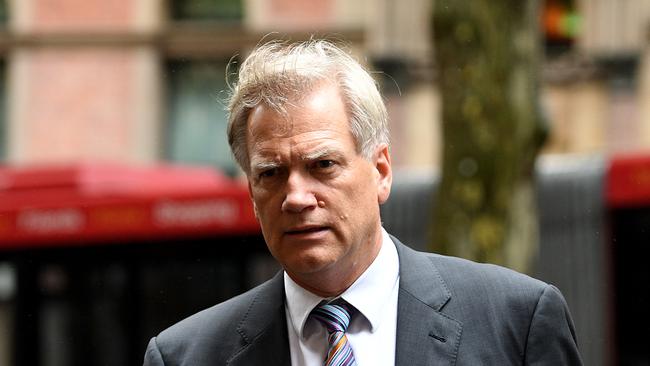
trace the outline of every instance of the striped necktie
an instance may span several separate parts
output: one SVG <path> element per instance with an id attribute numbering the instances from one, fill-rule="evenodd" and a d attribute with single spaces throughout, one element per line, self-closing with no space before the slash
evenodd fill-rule
<path id="1" fill-rule="evenodd" d="M 345 334 L 351 318 L 351 310 L 354 310 L 348 303 L 333 304 L 321 304 L 313 310 L 310 316 L 316 319 L 324 325 L 328 332 L 328 351 L 324 366 L 356 366 L 356 362 L 350 345 Z"/>

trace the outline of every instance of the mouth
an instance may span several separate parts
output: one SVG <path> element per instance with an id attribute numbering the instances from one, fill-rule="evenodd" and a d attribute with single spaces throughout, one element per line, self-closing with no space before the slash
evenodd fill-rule
<path id="1" fill-rule="evenodd" d="M 329 228 L 325 226 L 320 226 L 310 225 L 308 226 L 303 226 L 291 228 L 285 231 L 285 235 L 294 236 L 302 236 L 307 235 L 316 234 L 327 231 Z"/>

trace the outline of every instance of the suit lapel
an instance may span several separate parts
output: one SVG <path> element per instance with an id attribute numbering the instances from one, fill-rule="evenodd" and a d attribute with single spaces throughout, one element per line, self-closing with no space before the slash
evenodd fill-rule
<path id="1" fill-rule="evenodd" d="M 391 237 L 397 247 L 400 264 L 400 288 L 398 298 L 397 338 L 396 349 L 396 365 L 418 366 L 423 365 L 451 365 L 455 364 L 463 324 L 441 312 L 443 308 L 451 298 L 451 294 L 433 263 L 424 255 L 414 251 L 404 245 L 395 238 Z"/>
<path id="2" fill-rule="evenodd" d="M 462 323 L 440 312 L 450 299 L 451 295 L 433 263 L 425 256 L 405 246 L 395 238 L 391 237 L 397 248 L 400 264 L 400 288 L 398 298 L 398 308 L 396 354 L 395 362 L 396 366 L 445 365 L 455 365 L 462 329 Z M 284 305 L 284 285 L 281 271 L 262 288 L 242 319 L 237 330 L 242 339 L 243 347 L 235 351 L 228 362 L 229 366 L 261 365 L 274 366 L 291 365 Z"/>
<path id="3" fill-rule="evenodd" d="M 227 365 L 238 366 L 258 365 L 277 366 L 283 366 L 290 365 L 290 355 L 286 325 L 286 318 L 284 302 L 284 286 L 282 272 L 280 272 L 264 286 L 251 304 L 247 312 L 242 319 L 237 330 L 242 339 L 243 347 L 235 351 L 229 361 Z"/>

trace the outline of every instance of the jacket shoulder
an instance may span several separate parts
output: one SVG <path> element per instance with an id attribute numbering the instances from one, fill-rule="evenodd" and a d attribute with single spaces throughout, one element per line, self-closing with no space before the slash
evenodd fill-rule
<path id="1" fill-rule="evenodd" d="M 209 361 L 214 362 L 225 361 L 235 350 L 243 348 L 247 341 L 240 331 L 241 324 L 247 317 L 253 306 L 262 302 L 269 302 L 277 290 L 277 277 L 233 298 L 196 313 L 184 319 L 164 330 L 150 342 L 150 347 L 155 346 L 160 353 L 162 358 L 167 365 L 186 364 L 201 365 Z M 282 306 L 282 301 L 279 297 L 278 303 Z"/>
<path id="2" fill-rule="evenodd" d="M 492 264 L 480 263 L 460 258 L 429 253 L 425 254 L 438 270 L 453 295 L 472 294 L 479 294 L 484 295 L 488 298 L 499 298 L 507 300 L 520 299 L 527 299 L 533 302 L 533 307 L 541 295 L 549 285 L 544 282 L 508 268 Z"/>
<path id="3" fill-rule="evenodd" d="M 559 291 L 554 286 L 515 271 L 497 265 L 477 263 L 462 259 L 432 254 L 425 254 L 439 271 L 451 294 L 451 298 L 442 311 L 463 323 L 463 360 L 469 360 L 468 364 L 476 364 L 479 359 L 490 360 L 489 364 L 516 364 L 533 360 L 541 361 L 540 364 L 558 364 L 577 365 L 581 364 L 577 349 L 573 325 L 566 302 Z M 568 362 L 551 362 L 550 360 L 563 360 Z"/>

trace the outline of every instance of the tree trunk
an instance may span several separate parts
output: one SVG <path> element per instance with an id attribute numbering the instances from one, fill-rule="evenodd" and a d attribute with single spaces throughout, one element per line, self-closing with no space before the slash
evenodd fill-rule
<path id="1" fill-rule="evenodd" d="M 434 217 L 433 247 L 435 251 L 480 261 L 501 264 L 524 272 L 529 271 L 537 249 L 538 235 L 533 178 L 535 158 L 546 135 L 546 129 L 538 104 L 538 92 L 540 49 L 538 10 L 538 0 L 435 0 L 434 15 L 434 39 L 442 100 L 443 148 L 442 174 Z"/>

